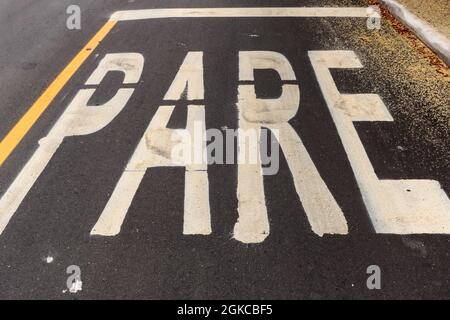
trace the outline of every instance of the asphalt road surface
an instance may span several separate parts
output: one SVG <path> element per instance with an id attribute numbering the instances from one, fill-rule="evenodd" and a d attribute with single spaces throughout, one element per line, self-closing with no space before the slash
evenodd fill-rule
<path id="1" fill-rule="evenodd" d="M 5 0 L 0 3 L 0 274 L 0 298 L 115 299 L 349 299 L 450 298 L 450 204 L 449 77 L 442 67 L 383 17 L 378 30 L 365 1 L 228 1 Z M 232 129 L 271 130 L 275 143 L 270 149 L 273 166 L 280 157 L 275 174 L 265 174 L 268 165 L 237 163 L 239 136 L 225 138 L 235 152 L 228 163 L 172 164 L 168 154 L 175 143 L 170 134 L 187 132 L 198 124 L 200 135 L 208 128 L 224 134 Z M 75 4 L 81 7 L 81 30 L 68 30 L 66 7 Z M 82 289 L 73 294 L 66 285 L 75 279 L 82 281 Z M 381 284 L 381 289 L 369 289 L 368 284 Z M 181 10 L 154 11 L 163 8 L 186 8 Z M 248 144 L 256 152 L 260 145 Z"/>

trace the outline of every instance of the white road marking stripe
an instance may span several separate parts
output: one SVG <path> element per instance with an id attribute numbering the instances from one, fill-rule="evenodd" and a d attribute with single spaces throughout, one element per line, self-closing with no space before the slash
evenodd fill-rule
<path id="1" fill-rule="evenodd" d="M 367 18 L 374 14 L 366 7 L 269 7 L 263 8 L 187 8 L 165 9 L 145 9 L 139 10 L 117 11 L 111 16 L 111 20 L 118 21 L 130 21 L 148 19 L 171 18 L 180 18 L 225 17 L 306 17 L 354 17 Z"/>
<path id="2" fill-rule="evenodd" d="M 209 195 L 209 183 L 208 179 L 207 166 L 206 162 L 202 163 L 196 161 L 192 164 L 186 164 L 185 185 L 184 210 L 184 223 L 183 234 L 188 235 L 193 235 L 197 234 L 204 235 L 208 235 L 212 233 L 211 226 L 210 206 Z M 206 141 L 205 106 L 189 106 L 187 125 L 187 130 L 194 139 L 198 138 L 198 134 L 194 132 L 196 128 L 195 129 L 193 124 L 202 123 L 201 134 L 202 141 L 191 141 L 192 150 L 191 155 L 196 156 L 201 155 L 201 159 L 206 160 L 206 144 L 203 143 Z"/>
<path id="3" fill-rule="evenodd" d="M 257 155 L 255 163 L 251 163 L 247 161 L 238 164 L 238 185 L 237 192 L 239 217 L 234 229 L 234 238 L 244 243 L 262 243 L 269 234 L 270 229 L 265 197 L 262 170 L 260 156 L 260 144 L 261 130 L 259 125 L 249 123 L 240 117 L 239 124 L 240 129 L 238 139 L 238 157 L 242 158 L 242 154 L 248 155 L 247 159 L 250 158 L 250 152 Z M 246 138 L 246 131 L 251 132 L 256 132 L 257 136 L 250 140 Z M 249 150 L 252 147 L 257 150 Z"/>

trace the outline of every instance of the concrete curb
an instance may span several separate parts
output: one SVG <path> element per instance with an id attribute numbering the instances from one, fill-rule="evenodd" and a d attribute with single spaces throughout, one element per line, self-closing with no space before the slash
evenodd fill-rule
<path id="1" fill-rule="evenodd" d="M 450 40 L 447 38 L 428 23 L 416 16 L 405 7 L 394 0 L 381 0 L 381 3 L 385 5 L 392 15 L 393 15 L 405 25 L 423 42 L 440 57 L 441 57 L 448 66 L 450 66 Z"/>

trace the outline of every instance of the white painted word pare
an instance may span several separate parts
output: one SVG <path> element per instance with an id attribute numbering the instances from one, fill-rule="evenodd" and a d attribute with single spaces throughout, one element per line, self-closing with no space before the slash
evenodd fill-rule
<path id="1" fill-rule="evenodd" d="M 363 68 L 354 51 L 310 51 L 308 54 L 318 82 L 341 139 L 372 222 L 377 233 L 402 234 L 450 234 L 450 200 L 437 181 L 427 180 L 379 180 L 353 124 L 357 121 L 394 121 L 380 97 L 375 94 L 340 94 L 329 70 L 336 68 Z M 240 51 L 239 56 L 239 80 L 245 83 L 238 86 L 239 129 L 254 130 L 260 134 L 263 127 L 271 130 L 275 135 L 285 155 L 294 183 L 296 192 L 306 213 L 313 232 L 319 236 L 326 234 L 348 234 L 348 225 L 344 214 L 322 178 L 297 132 L 288 123 L 298 112 L 300 105 L 300 86 L 291 82 L 296 80 L 295 73 L 288 59 L 280 53 L 271 51 Z M 187 235 L 208 235 L 212 233 L 209 194 L 208 165 L 202 162 L 174 161 L 168 155 L 176 143 L 170 138 L 174 130 L 167 127 L 175 107 L 163 105 L 158 108 L 125 168 L 109 200 L 90 234 L 100 236 L 114 236 L 119 234 L 134 197 L 147 170 L 158 167 L 185 167 L 184 221 L 183 233 Z M 139 82 L 144 68 L 145 58 L 139 53 L 111 53 L 104 57 L 84 84 L 97 87 L 109 71 L 122 71 L 125 75 L 123 82 L 128 87 L 118 89 L 115 95 L 103 105 L 92 108 L 87 104 L 97 89 L 81 89 L 74 98 L 46 137 L 41 140 L 38 148 L 0 200 L 0 233 L 2 233 L 30 190 L 66 137 L 94 134 L 107 126 L 126 106 Z M 261 243 L 270 234 L 270 228 L 265 197 L 261 160 L 259 156 L 257 161 L 250 163 L 242 162 L 238 164 L 238 179 L 237 192 L 239 217 L 234 228 L 234 238 L 244 243 Z M 163 100 L 176 101 L 186 92 L 188 100 L 204 101 L 203 52 L 188 52 Z M 271 69 L 276 71 L 282 80 L 290 84 L 282 84 L 282 95 L 276 99 L 261 99 L 256 96 L 254 84 L 254 73 L 255 69 Z M 192 133 L 195 124 L 201 123 L 200 134 L 204 136 L 203 142 L 188 146 L 194 153 L 206 159 L 205 105 L 188 105 L 187 128 L 177 132 Z M 260 144 L 250 145 L 244 135 L 238 134 L 238 154 L 254 147 L 260 153 Z"/>

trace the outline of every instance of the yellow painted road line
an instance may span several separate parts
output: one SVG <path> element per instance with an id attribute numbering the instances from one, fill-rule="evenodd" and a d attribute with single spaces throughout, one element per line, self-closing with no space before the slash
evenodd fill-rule
<path id="1" fill-rule="evenodd" d="M 1 167 L 6 160 L 51 103 L 80 67 L 117 23 L 115 20 L 109 20 L 94 36 L 76 56 L 72 60 L 41 95 L 28 110 L 9 132 L 0 143 L 0 165 Z"/>

